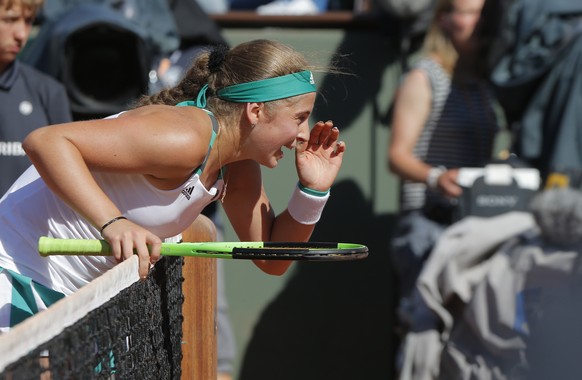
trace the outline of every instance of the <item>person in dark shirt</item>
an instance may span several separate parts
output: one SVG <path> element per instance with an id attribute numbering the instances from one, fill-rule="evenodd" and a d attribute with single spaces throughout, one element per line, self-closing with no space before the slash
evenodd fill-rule
<path id="1" fill-rule="evenodd" d="M 53 78 L 17 60 L 18 55 L 24 47 L 29 38 L 37 11 L 43 6 L 43 0 L 0 0 L 0 197 L 6 192 L 11 185 L 31 164 L 21 147 L 21 143 L 25 136 L 35 129 L 46 125 L 68 122 L 72 120 L 69 102 L 64 86 Z"/>

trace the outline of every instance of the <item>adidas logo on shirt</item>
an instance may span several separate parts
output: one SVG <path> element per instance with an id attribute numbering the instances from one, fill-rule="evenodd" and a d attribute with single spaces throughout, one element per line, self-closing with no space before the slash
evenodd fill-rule
<path id="1" fill-rule="evenodd" d="M 192 187 L 188 187 L 182 190 L 181 193 L 182 194 L 186 197 L 187 200 L 190 200 L 191 198 L 192 193 L 195 187 L 196 186 L 190 186 Z"/>

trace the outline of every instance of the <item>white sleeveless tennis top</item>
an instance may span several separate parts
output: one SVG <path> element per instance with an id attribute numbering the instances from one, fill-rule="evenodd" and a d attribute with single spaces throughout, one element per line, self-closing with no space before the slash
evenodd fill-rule
<path id="1" fill-rule="evenodd" d="M 29 277 L 41 284 L 68 295 L 74 292 L 115 265 L 115 259 L 111 257 L 50 256 L 45 258 L 38 255 L 38 240 L 40 236 L 67 238 L 98 239 L 102 238 L 99 231 L 73 210 L 48 188 L 32 165 L 15 183 L 0 201 L 0 266 Z M 100 186 L 128 219 L 148 229 L 163 239 L 175 237 L 185 230 L 208 204 L 217 199 L 224 186 L 222 178 L 218 178 L 217 182 L 207 190 L 199 179 L 206 162 L 206 158 L 203 163 L 184 184 L 174 190 L 160 190 L 151 185 L 142 174 L 92 173 Z M 208 151 L 209 154 L 217 132 L 218 125 L 214 116 L 210 115 L 213 125 L 213 132 Z"/>

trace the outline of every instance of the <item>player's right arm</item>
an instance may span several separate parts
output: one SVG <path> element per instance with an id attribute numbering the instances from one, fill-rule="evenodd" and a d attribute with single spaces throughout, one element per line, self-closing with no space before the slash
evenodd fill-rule
<path id="1" fill-rule="evenodd" d="M 106 223 L 121 214 L 120 210 L 107 196 L 92 177 L 91 170 L 124 173 L 138 173 L 171 183 L 185 180 L 194 166 L 199 164 L 205 154 L 211 128 L 191 128 L 192 119 L 206 124 L 211 123 L 205 114 L 192 111 L 193 107 L 183 107 L 184 111 L 171 106 L 171 112 L 163 108 L 144 107 L 126 113 L 117 118 L 86 121 L 49 126 L 35 130 L 23 142 L 24 149 L 49 188 L 98 229 Z M 119 220 L 107 227 L 102 235 L 112 246 L 115 257 L 120 260 L 133 254 L 133 248 L 137 249 L 143 262 L 140 266 L 140 274 L 147 274 L 144 262 L 150 257 L 146 244 L 152 245 L 151 259 L 155 261 L 159 256 L 160 239 L 149 231 L 126 220 Z M 192 118 L 188 123 L 182 121 L 188 117 Z"/>

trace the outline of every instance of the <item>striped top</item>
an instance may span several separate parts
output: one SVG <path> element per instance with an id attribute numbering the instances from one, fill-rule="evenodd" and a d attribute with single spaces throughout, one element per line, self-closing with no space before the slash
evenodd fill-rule
<path id="1" fill-rule="evenodd" d="M 482 167 L 491 159 L 494 139 L 499 127 L 493 106 L 493 99 L 489 88 L 485 82 L 476 82 L 452 83 L 450 75 L 435 61 L 431 59 L 425 58 L 415 64 L 414 68 L 426 71 L 432 90 L 432 108 L 427 121 L 412 154 L 416 157 L 432 166 L 443 166 L 447 168 L 474 167 Z M 402 210 L 414 210 L 422 208 L 425 204 L 428 196 L 433 201 L 449 204 L 449 200 L 433 192 L 427 191 L 425 184 L 404 180 L 402 184 L 400 201 Z"/>

